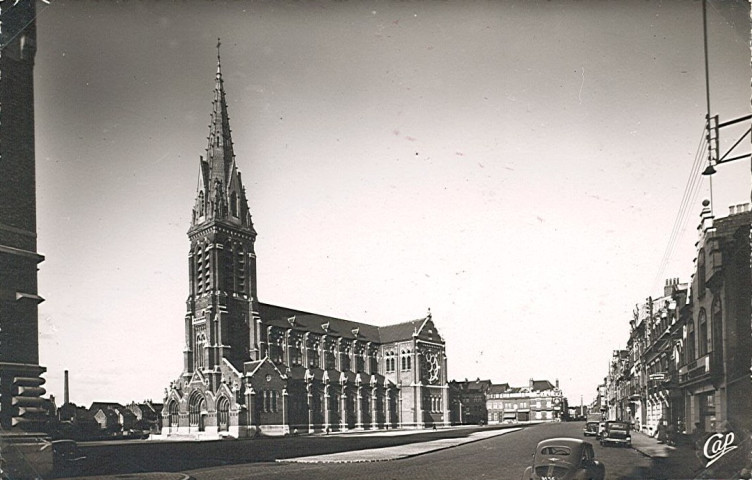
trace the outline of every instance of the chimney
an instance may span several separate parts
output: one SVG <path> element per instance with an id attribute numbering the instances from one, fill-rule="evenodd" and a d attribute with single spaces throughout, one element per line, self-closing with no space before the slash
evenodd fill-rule
<path id="1" fill-rule="evenodd" d="M 68 405 L 69 403 L 69 374 L 68 370 L 64 370 L 64 405 Z"/>
<path id="2" fill-rule="evenodd" d="M 555 388 L 557 389 L 561 388 L 559 386 L 559 382 L 558 377 L 555 381 Z"/>
<path id="3" fill-rule="evenodd" d="M 533 378 L 530 378 L 529 381 L 529 388 L 532 389 L 533 387 L 534 382 Z"/>

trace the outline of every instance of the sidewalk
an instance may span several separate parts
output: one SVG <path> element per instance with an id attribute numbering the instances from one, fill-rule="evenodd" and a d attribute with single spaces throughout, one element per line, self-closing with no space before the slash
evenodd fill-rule
<path id="1" fill-rule="evenodd" d="M 149 473 L 142 473 L 122 474 L 103 476 L 99 475 L 97 476 L 75 477 L 68 479 L 58 479 L 61 480 L 102 480 L 106 479 L 119 480 L 190 480 L 193 478 L 183 473 L 175 472 L 171 473 L 169 472 L 151 472 Z"/>
<path id="2" fill-rule="evenodd" d="M 365 462 L 388 461 L 402 459 L 473 442 L 519 430 L 521 428 L 507 428 L 509 429 L 474 432 L 466 437 L 441 439 L 425 442 L 389 447 L 341 452 L 337 453 L 281 459 L 276 462 L 291 463 L 352 463 Z"/>
<path id="3" fill-rule="evenodd" d="M 694 479 L 702 471 L 704 466 L 693 447 L 693 445 L 681 443 L 675 447 L 659 442 L 653 437 L 638 431 L 632 431 L 632 448 L 652 459 L 652 475 L 656 478 L 687 479 Z"/>

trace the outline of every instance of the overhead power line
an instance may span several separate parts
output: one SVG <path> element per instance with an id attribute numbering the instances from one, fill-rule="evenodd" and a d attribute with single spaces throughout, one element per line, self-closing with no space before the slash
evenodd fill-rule
<path id="1" fill-rule="evenodd" d="M 659 287 L 662 278 L 665 270 L 673 256 L 679 239 L 680 239 L 688 221 L 691 213 L 694 209 L 702 180 L 701 170 L 703 163 L 707 142 L 705 127 L 703 129 L 701 139 L 696 149 L 694 161 L 690 170 L 685 186 L 682 198 L 673 226 L 669 239 L 652 285 L 651 292 Z"/>

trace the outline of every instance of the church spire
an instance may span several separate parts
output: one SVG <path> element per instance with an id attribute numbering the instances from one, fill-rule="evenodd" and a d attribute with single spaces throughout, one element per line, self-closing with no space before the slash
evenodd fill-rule
<path id="1" fill-rule="evenodd" d="M 220 49 L 221 43 L 218 38 L 217 47 L 217 69 L 215 79 L 214 95 L 210 119 L 207 155 L 212 179 L 219 179 L 226 185 L 230 176 L 234 161 L 234 154 L 230 128 L 228 111 L 221 70 L 221 64 Z"/>
<path id="2" fill-rule="evenodd" d="M 217 66 L 210 119 L 208 142 L 205 159 L 201 158 L 198 188 L 192 223 L 193 226 L 212 219 L 229 221 L 253 230 L 244 187 L 243 187 L 240 174 L 236 167 L 227 104 L 222 75 L 220 49 L 221 43 L 218 38 L 217 46 Z"/>

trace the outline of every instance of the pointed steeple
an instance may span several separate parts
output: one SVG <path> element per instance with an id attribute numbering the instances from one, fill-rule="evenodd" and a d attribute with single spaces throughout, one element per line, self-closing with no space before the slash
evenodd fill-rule
<path id="1" fill-rule="evenodd" d="M 210 169 L 211 180 L 220 179 L 226 186 L 234 163 L 234 154 L 230 128 L 228 111 L 221 70 L 221 64 L 220 49 L 221 43 L 218 38 L 217 47 L 217 69 L 215 79 L 214 95 L 210 117 L 209 133 L 207 151 L 207 159 Z"/>
<path id="2" fill-rule="evenodd" d="M 254 233 L 246 194 L 236 165 L 221 67 L 220 47 L 221 43 L 218 38 L 217 47 L 217 66 L 209 128 L 208 144 L 206 150 L 206 157 L 201 157 L 196 201 L 193 214 L 192 227 L 210 220 L 225 220 L 237 225 L 249 228 Z"/>

